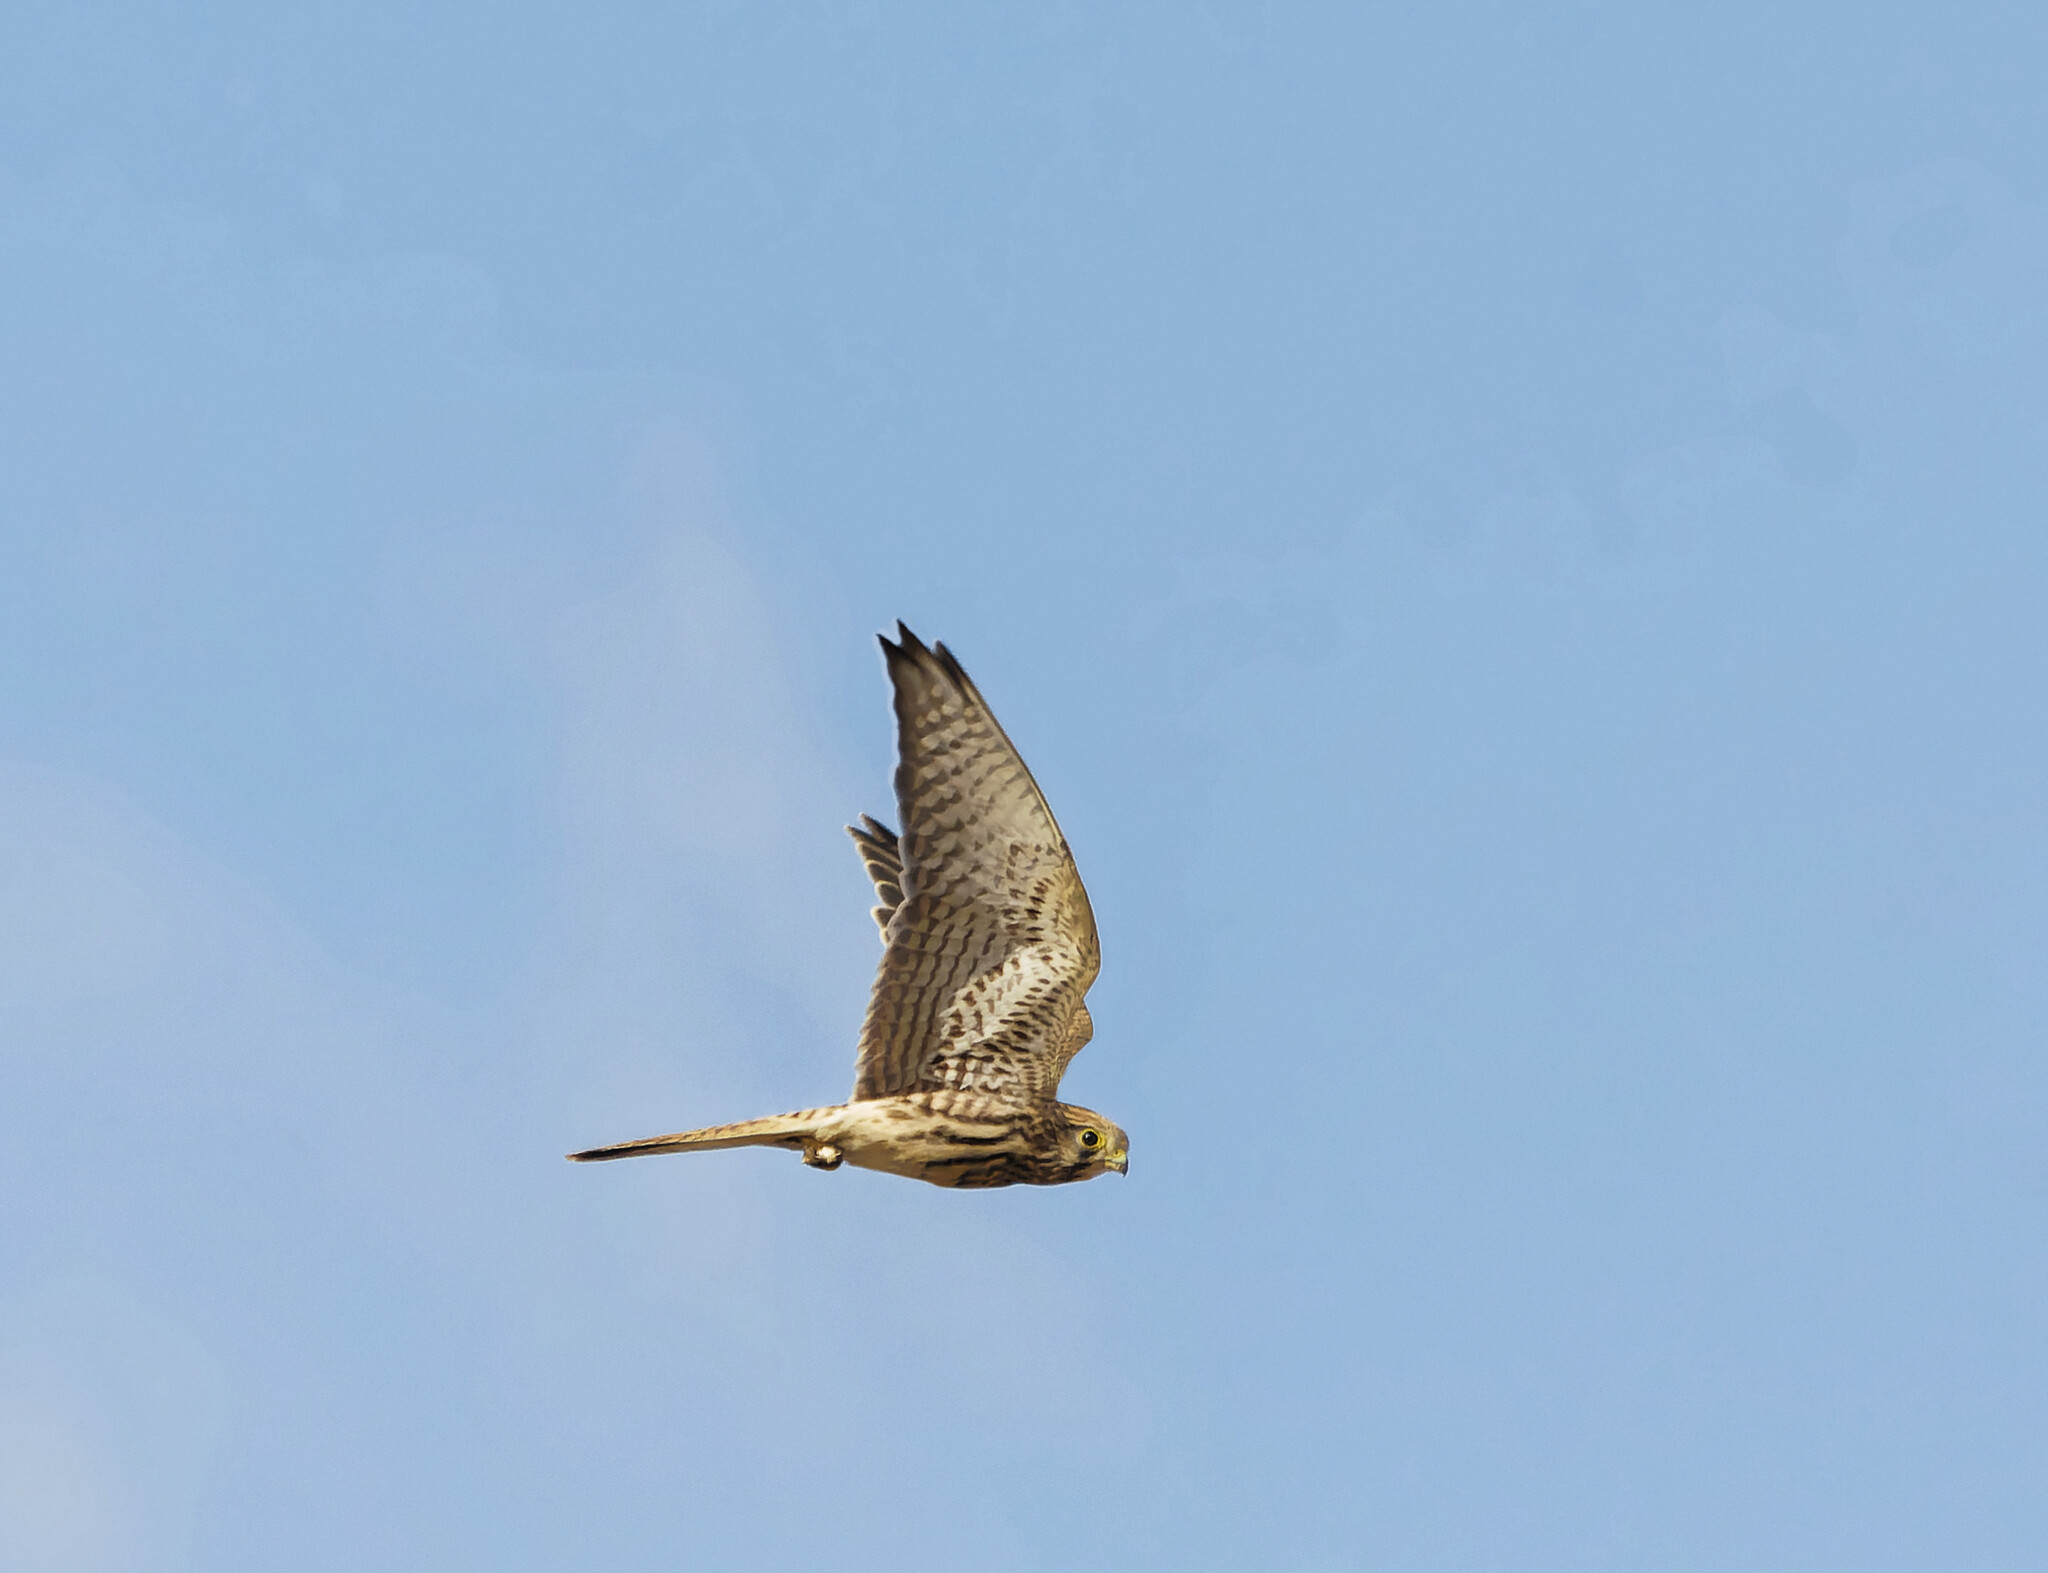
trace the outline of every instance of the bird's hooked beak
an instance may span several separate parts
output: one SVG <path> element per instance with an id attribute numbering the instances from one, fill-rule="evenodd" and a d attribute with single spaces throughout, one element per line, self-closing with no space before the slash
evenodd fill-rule
<path id="1" fill-rule="evenodd" d="M 1119 1147 L 1108 1155 L 1105 1161 L 1105 1167 L 1121 1174 L 1127 1174 L 1128 1148 Z"/>

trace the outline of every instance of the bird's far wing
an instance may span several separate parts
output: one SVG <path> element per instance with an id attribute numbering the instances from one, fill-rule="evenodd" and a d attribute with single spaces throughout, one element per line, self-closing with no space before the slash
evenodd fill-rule
<path id="1" fill-rule="evenodd" d="M 855 1092 L 857 1100 L 919 1089 L 970 1088 L 1028 1101 L 1051 1096 L 1067 1061 L 1088 1038 L 1083 997 L 1100 966 L 1093 914 L 1063 835 L 1026 765 L 944 644 L 929 649 L 899 623 L 899 641 L 883 640 L 899 723 L 900 901 L 885 930 L 885 949 L 861 1034 Z"/>
<path id="2" fill-rule="evenodd" d="M 871 911 L 886 941 L 890 921 L 902 900 L 902 866 L 898 838 L 894 832 L 870 816 L 861 815 L 861 826 L 847 826 L 848 832 L 855 842 L 864 867 L 875 887 L 878 903 Z"/>

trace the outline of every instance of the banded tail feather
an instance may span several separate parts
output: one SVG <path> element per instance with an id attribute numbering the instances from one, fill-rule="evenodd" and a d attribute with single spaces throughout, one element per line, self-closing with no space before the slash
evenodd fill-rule
<path id="1" fill-rule="evenodd" d="M 821 1120 L 836 1111 L 829 1109 L 816 1109 L 618 1143 L 569 1154 L 570 1161 L 589 1162 L 690 1151 L 708 1151 L 753 1146 L 770 1146 L 801 1150 L 814 1135 Z"/>

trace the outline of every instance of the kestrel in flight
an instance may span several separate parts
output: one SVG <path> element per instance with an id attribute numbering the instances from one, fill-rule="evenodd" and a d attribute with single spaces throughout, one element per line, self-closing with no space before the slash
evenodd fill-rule
<path id="1" fill-rule="evenodd" d="M 850 831 L 878 894 L 875 916 L 885 947 L 859 1039 L 855 1087 L 848 1103 L 596 1148 L 570 1155 L 578 1162 L 745 1146 L 775 1146 L 801 1151 L 807 1164 L 827 1171 L 846 1163 L 955 1188 L 1064 1183 L 1127 1170 L 1127 1137 L 1112 1121 L 1055 1097 L 1065 1067 L 1093 1035 L 1084 995 L 1099 971 L 1099 946 L 1090 904 L 1059 826 L 1027 767 L 968 676 L 943 643 L 929 649 L 899 622 L 897 642 L 880 639 L 894 691 L 899 753 L 895 782 L 902 837 L 868 816 Z"/>

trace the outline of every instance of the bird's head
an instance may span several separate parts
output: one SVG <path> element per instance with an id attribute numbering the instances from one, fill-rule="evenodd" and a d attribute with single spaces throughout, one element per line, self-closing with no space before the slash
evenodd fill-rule
<path id="1" fill-rule="evenodd" d="M 1127 1173 L 1128 1140 L 1122 1129 L 1098 1113 L 1078 1106 L 1062 1104 L 1057 1107 L 1065 1124 L 1060 1137 L 1061 1156 L 1075 1172 L 1075 1178 L 1091 1178 L 1108 1171 Z"/>

